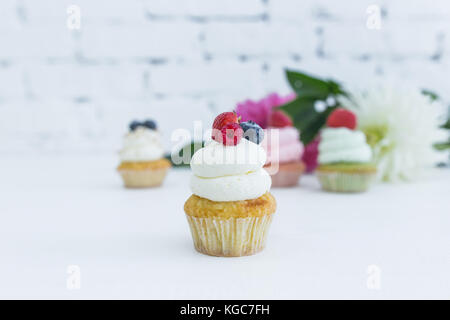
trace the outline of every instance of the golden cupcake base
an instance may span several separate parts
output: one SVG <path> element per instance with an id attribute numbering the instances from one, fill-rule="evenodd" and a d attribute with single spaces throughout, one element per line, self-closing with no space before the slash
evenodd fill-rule
<path id="1" fill-rule="evenodd" d="M 193 195 L 186 201 L 185 210 L 193 239 L 195 249 L 201 253 L 213 256 L 230 257 L 235 257 L 252 255 L 262 250 L 265 246 L 268 233 L 272 218 L 276 208 L 276 202 L 274 198 L 270 193 L 267 193 L 256 199 L 240 201 L 222 202 L 216 202 Z"/>
<path id="2" fill-rule="evenodd" d="M 143 188 L 156 187 L 160 186 L 163 182 L 171 165 L 167 159 L 159 159 L 161 160 L 142 162 L 124 162 L 119 165 L 118 170 L 123 180 L 125 188 Z"/>

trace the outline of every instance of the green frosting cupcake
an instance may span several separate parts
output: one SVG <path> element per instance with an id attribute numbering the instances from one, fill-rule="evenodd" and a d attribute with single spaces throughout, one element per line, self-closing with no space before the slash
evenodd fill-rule
<path id="1" fill-rule="evenodd" d="M 327 191 L 340 192 L 359 192 L 366 191 L 375 179 L 377 168 L 372 162 L 372 151 L 366 140 L 364 133 L 355 129 L 356 125 L 356 118 L 354 114 L 347 110 L 343 109 L 335 109 L 326 123 L 330 126 L 322 130 L 321 135 L 321 140 L 318 147 L 319 151 L 319 155 L 318 159 L 319 165 L 316 170 L 318 178 L 323 189 Z"/>

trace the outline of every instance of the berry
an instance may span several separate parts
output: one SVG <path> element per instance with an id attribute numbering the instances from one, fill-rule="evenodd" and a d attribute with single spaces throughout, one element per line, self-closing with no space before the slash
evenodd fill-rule
<path id="1" fill-rule="evenodd" d="M 225 112 L 220 114 L 215 118 L 215 119 L 213 123 L 213 129 L 221 130 L 224 126 L 225 125 L 229 123 L 238 123 L 239 121 L 239 119 L 235 112 Z"/>
<path id="2" fill-rule="evenodd" d="M 157 126 L 155 121 L 151 120 L 147 120 L 143 122 L 136 121 L 132 121 L 129 125 L 129 129 L 132 131 L 136 130 L 139 127 L 144 127 L 152 130 L 156 130 Z"/>
<path id="3" fill-rule="evenodd" d="M 268 125 L 271 127 L 280 128 L 293 126 L 293 123 L 291 119 L 287 114 L 280 110 L 275 110 L 277 111 L 272 112 L 269 118 Z"/>
<path id="4" fill-rule="evenodd" d="M 157 126 L 155 121 L 151 120 L 147 120 L 142 123 L 143 126 L 149 128 L 147 129 L 156 130 Z"/>
<path id="5" fill-rule="evenodd" d="M 239 119 L 235 112 L 225 112 L 220 114 L 214 119 L 213 126 L 212 139 L 220 142 L 223 140 L 222 137 L 222 133 L 221 131 L 224 126 L 230 123 L 234 123 L 238 125 Z"/>
<path id="6" fill-rule="evenodd" d="M 129 125 L 129 129 L 132 131 L 136 130 L 138 126 L 139 127 L 141 125 L 140 122 L 136 121 L 132 121 Z"/>
<path id="7" fill-rule="evenodd" d="M 240 123 L 240 125 L 243 131 L 243 137 L 248 140 L 257 144 L 260 144 L 264 138 L 264 132 L 262 128 L 257 124 L 253 121 L 249 120 L 250 121 Z"/>
<path id="8" fill-rule="evenodd" d="M 228 123 L 223 126 L 221 130 L 222 135 L 221 140 L 221 142 L 225 145 L 230 146 L 237 145 L 240 141 L 243 135 L 243 131 L 241 127 L 238 123 Z"/>
<path id="9" fill-rule="evenodd" d="M 337 108 L 330 114 L 327 120 L 327 126 L 332 128 L 345 127 L 352 130 L 356 128 L 357 124 L 357 120 L 355 114 L 352 112 L 343 108 Z"/>

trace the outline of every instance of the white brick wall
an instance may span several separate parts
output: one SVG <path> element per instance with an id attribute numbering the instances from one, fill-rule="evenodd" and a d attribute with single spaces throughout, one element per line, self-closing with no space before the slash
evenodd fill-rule
<path id="1" fill-rule="evenodd" d="M 377 1 L 355 0 L 119 0 L 1 0 L 0 5 L 0 153 L 54 152 L 59 153 L 82 152 L 109 152 L 118 149 L 130 119 L 156 118 L 165 134 L 168 149 L 171 130 L 181 127 L 192 128 L 192 120 L 203 120 L 208 125 L 217 112 L 233 108 L 236 102 L 248 98 L 258 98 L 272 91 L 289 92 L 283 73 L 285 67 L 301 69 L 318 75 L 334 77 L 352 86 L 392 77 L 433 89 L 450 101 L 448 78 L 450 71 L 450 0 L 391 0 Z M 381 31 L 369 30 L 366 26 L 366 9 L 371 3 L 382 7 L 383 18 Z M 81 30 L 73 31 L 66 28 L 67 8 L 71 3 L 81 7 Z"/>

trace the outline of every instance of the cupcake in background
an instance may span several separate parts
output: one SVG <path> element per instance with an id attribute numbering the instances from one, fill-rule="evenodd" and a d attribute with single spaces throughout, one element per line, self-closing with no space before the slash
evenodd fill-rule
<path id="1" fill-rule="evenodd" d="M 136 188 L 155 187 L 161 185 L 171 165 L 170 161 L 164 158 L 164 150 L 162 146 L 160 134 L 157 130 L 156 123 L 152 120 L 147 120 L 143 122 L 134 121 L 130 123 L 129 130 L 124 139 L 124 144 L 122 149 L 119 153 L 121 162 L 117 169 L 123 179 L 125 187 L 130 188 Z"/>
<path id="2" fill-rule="evenodd" d="M 268 123 L 270 127 L 265 130 L 266 138 L 263 145 L 267 153 L 267 159 L 265 168 L 271 175 L 273 187 L 289 187 L 296 186 L 302 173 L 304 172 L 306 167 L 301 159 L 305 148 L 300 140 L 300 133 L 292 124 L 291 119 L 280 110 L 276 110 L 271 113 Z"/>
<path id="3" fill-rule="evenodd" d="M 321 131 L 321 139 L 318 146 L 319 150 L 318 161 L 319 165 L 316 170 L 318 178 L 323 189 L 327 191 L 340 192 L 361 192 L 366 191 L 374 180 L 376 173 L 376 166 L 371 163 L 372 157 L 372 152 L 370 147 L 367 143 L 364 133 L 355 129 L 357 124 L 356 116 L 352 112 L 342 108 L 338 108 L 331 113 L 327 120 L 327 127 Z"/>
<path id="4" fill-rule="evenodd" d="M 293 125 L 292 121 L 289 116 L 277 108 L 278 107 L 289 102 L 296 97 L 294 93 L 283 98 L 275 93 L 273 93 L 259 101 L 248 100 L 237 105 L 236 109 L 236 113 L 240 116 L 242 121 L 247 121 L 256 123 L 264 129 L 265 138 L 262 144 L 266 151 L 267 155 L 267 160 L 264 168 L 270 173 L 273 187 L 290 187 L 298 184 L 299 178 L 305 170 L 305 165 L 301 159 L 304 151 L 304 147 L 300 140 L 300 133 Z"/>

